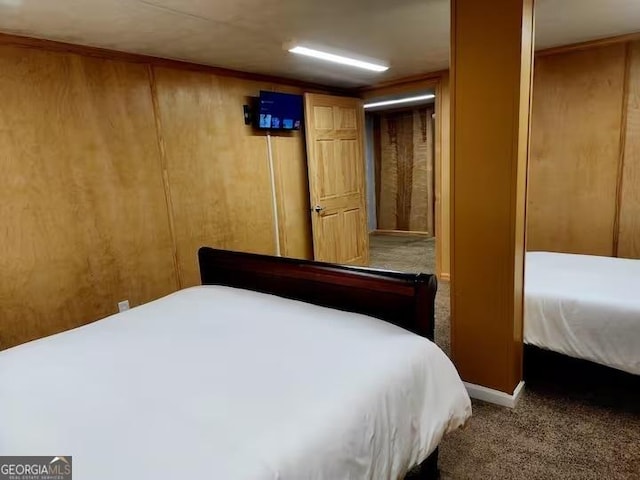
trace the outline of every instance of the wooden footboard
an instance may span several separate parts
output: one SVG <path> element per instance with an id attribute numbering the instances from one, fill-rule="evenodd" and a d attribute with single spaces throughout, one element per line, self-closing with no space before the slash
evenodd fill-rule
<path id="1" fill-rule="evenodd" d="M 434 340 L 434 303 L 437 286 L 436 276 L 429 274 L 414 274 L 339 265 L 287 258 L 227 251 L 203 247 L 198 252 L 202 285 L 223 285 L 267 293 L 341 310 L 369 315 L 394 324 L 427 338 Z"/>

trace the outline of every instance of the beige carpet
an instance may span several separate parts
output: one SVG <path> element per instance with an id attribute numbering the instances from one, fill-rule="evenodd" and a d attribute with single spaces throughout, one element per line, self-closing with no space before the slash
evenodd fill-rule
<path id="1" fill-rule="evenodd" d="M 544 372 L 531 381 L 527 377 L 527 385 L 519 403 L 513 410 L 473 400 L 473 416 L 466 428 L 456 431 L 445 438 L 440 447 L 440 467 L 442 479 L 568 480 L 640 480 L 640 377 L 619 376 L 614 372 L 600 369 L 601 378 L 590 378 L 588 374 L 579 379 L 569 371 L 561 375 L 554 371 Z M 395 270 L 430 273 L 434 271 L 434 240 L 422 238 L 377 236 L 371 236 L 371 265 Z M 448 284 L 441 282 L 436 300 L 436 343 L 449 355 L 450 308 Z"/>
<path id="2" fill-rule="evenodd" d="M 377 235 L 370 235 L 370 262 L 371 266 L 409 272 L 435 272 L 435 239 L 418 236 L 411 236 Z"/>
<path id="3" fill-rule="evenodd" d="M 374 267 L 414 273 L 435 273 L 435 239 L 417 236 L 376 235 L 370 235 L 370 266 Z M 439 283 L 436 299 L 436 318 L 442 321 L 436 321 L 435 330 L 436 343 L 448 354 L 450 353 L 449 346 L 449 288 L 447 283 Z"/>

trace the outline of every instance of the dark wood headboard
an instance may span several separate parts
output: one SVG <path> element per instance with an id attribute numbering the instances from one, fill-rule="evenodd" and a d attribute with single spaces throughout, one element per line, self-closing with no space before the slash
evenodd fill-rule
<path id="1" fill-rule="evenodd" d="M 381 319 L 433 340 L 434 336 L 434 304 L 437 287 L 436 276 L 428 274 L 413 274 L 316 262 L 312 261 L 236 252 L 202 247 L 198 253 L 202 285 L 223 285 L 272 294 L 345 311 L 360 313 Z"/>

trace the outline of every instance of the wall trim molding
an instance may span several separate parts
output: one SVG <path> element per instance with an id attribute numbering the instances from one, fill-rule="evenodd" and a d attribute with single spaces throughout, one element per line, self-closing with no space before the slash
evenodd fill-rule
<path id="1" fill-rule="evenodd" d="M 422 231 L 398 230 L 380 229 L 376 229 L 371 232 L 371 234 L 376 235 L 404 236 L 417 236 L 421 237 L 434 238 L 434 237 L 431 233 Z"/>
<path id="2" fill-rule="evenodd" d="M 448 74 L 450 69 L 448 68 L 436 71 L 423 73 L 377 83 L 372 85 L 357 88 L 349 90 L 349 93 L 360 96 L 364 95 L 369 97 L 373 94 L 377 94 L 379 90 L 384 90 L 392 88 L 397 88 L 401 90 L 403 86 L 408 90 L 416 90 L 416 84 L 423 82 L 436 84 L 444 76 Z M 541 49 L 534 52 L 535 56 L 546 56 L 606 46 L 617 43 L 640 41 L 640 32 L 633 33 L 609 37 L 605 37 L 571 44 Z"/>
<path id="3" fill-rule="evenodd" d="M 512 394 L 510 394 L 497 390 L 467 382 L 463 382 L 470 397 L 479 400 L 510 408 L 514 408 L 518 402 L 524 388 L 525 383 L 522 379 L 517 385 Z"/>
<path id="4" fill-rule="evenodd" d="M 640 32 L 636 32 L 632 33 L 610 37 L 605 37 L 586 41 L 577 43 L 543 49 L 534 52 L 536 56 L 543 56 L 559 54 L 576 51 L 612 45 L 613 44 L 631 42 L 640 40 Z"/>
<path id="5" fill-rule="evenodd" d="M 0 33 L 0 46 L 4 45 L 25 48 L 29 48 L 94 57 L 103 59 L 147 64 L 157 67 L 171 68 L 208 73 L 215 75 L 294 86 L 346 96 L 370 96 L 379 90 L 394 89 L 415 89 L 418 83 L 430 83 L 435 87 L 445 75 L 449 75 L 449 68 L 431 72 L 427 72 L 356 88 L 341 88 L 289 78 L 248 72 L 201 64 L 186 61 L 120 51 L 85 45 L 74 44 L 53 40 L 2 33 Z M 623 35 L 601 38 L 578 43 L 548 48 L 536 51 L 535 56 L 545 56 L 581 50 L 624 42 L 630 42 L 640 40 L 640 32 Z"/>
<path id="6" fill-rule="evenodd" d="M 153 67 L 171 68 L 205 73 L 220 76 L 299 87 L 315 92 L 331 93 L 338 95 L 347 95 L 352 91 L 345 88 L 333 87 L 289 78 L 246 72 L 185 61 L 132 53 L 84 45 L 80 45 L 45 39 L 0 33 L 0 46 L 9 46 L 43 50 L 61 53 L 73 54 L 109 60 L 151 65 Z"/>
<path id="7" fill-rule="evenodd" d="M 383 81 L 372 85 L 356 88 L 352 90 L 353 94 L 360 95 L 390 88 L 406 86 L 412 89 L 415 89 L 415 84 L 423 82 L 427 84 L 431 83 L 433 86 L 440 81 L 443 76 L 448 74 L 448 68 L 436 71 L 417 74 L 392 80 Z"/>

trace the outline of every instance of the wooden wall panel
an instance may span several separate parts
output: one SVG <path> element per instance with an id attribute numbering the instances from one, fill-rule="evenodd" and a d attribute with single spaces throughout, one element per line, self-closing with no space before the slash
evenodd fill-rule
<path id="1" fill-rule="evenodd" d="M 4 224 L 0 234 L 2 281 L 0 285 L 0 349 L 94 321 L 117 311 L 117 302 L 128 298 L 133 306 L 199 282 L 196 251 L 202 245 L 269 253 L 275 253 L 274 223 L 266 136 L 243 124 L 242 105 L 264 88 L 303 94 L 301 86 L 280 85 L 200 71 L 153 67 L 141 61 L 111 60 L 105 57 L 45 50 L 46 44 L 25 48 L 9 45 L 0 45 L 0 165 L 0 213 Z M 272 144 L 282 255 L 306 258 L 312 257 L 308 185 L 303 134 L 291 133 L 274 136 Z"/>
<path id="2" fill-rule="evenodd" d="M 625 44 L 616 44 L 609 46 L 539 58 L 536 62 L 534 84 L 528 210 L 528 249 L 612 256 L 616 205 L 616 197 L 625 65 Z"/>
<path id="3" fill-rule="evenodd" d="M 434 107 L 414 111 L 413 118 L 414 125 L 413 134 L 413 151 L 414 165 L 412 178 L 413 182 L 410 195 L 409 230 L 427 232 L 433 236 L 435 232 L 435 194 L 434 189 L 435 185 L 434 178 L 435 167 L 434 162 L 434 123 L 433 119 Z"/>
<path id="4" fill-rule="evenodd" d="M 154 68 L 163 138 L 166 146 L 166 166 L 169 180 L 176 234 L 178 267 L 184 287 L 200 284 L 196 254 L 199 247 L 206 246 L 259 253 L 274 254 L 275 248 L 269 170 L 265 134 L 243 124 L 242 106 L 261 89 L 268 89 L 270 85 L 201 73 L 162 68 Z"/>
<path id="5" fill-rule="evenodd" d="M 313 259 L 313 251 L 307 166 L 305 145 L 303 133 L 286 133 L 272 137 L 272 149 L 276 182 L 281 253 L 283 256 L 307 259 Z"/>
<path id="6" fill-rule="evenodd" d="M 378 230 L 398 230 L 434 233 L 434 150 L 433 107 L 399 111 L 380 114 L 380 155 L 375 161 L 379 163 L 380 189 L 378 203 Z"/>
<path id="7" fill-rule="evenodd" d="M 0 349 L 80 325 L 116 312 L 118 300 L 129 299 L 134 306 L 172 292 L 177 286 L 172 257 L 172 246 L 158 160 L 158 148 L 146 66 L 59 53 L 0 46 L 0 216 L 2 223 L 0 234 L 0 272 Z"/>
<path id="8" fill-rule="evenodd" d="M 618 238 L 617 253 L 619 257 L 634 258 L 640 258 L 640 41 L 629 45 L 629 55 L 627 99 L 625 99 L 626 117 L 624 151 L 620 203 L 619 233 Z"/>
<path id="9" fill-rule="evenodd" d="M 375 211 L 376 217 L 376 229 L 378 227 L 382 186 L 381 158 L 382 154 L 381 139 L 381 116 L 373 114 L 373 156 L 374 170 L 375 192 L 375 197 L 376 207 Z"/>
<path id="10" fill-rule="evenodd" d="M 273 90 L 276 85 L 196 72 L 154 67 L 154 73 L 162 134 L 166 148 L 166 165 L 175 223 L 178 265 L 183 286 L 199 284 L 199 276 L 196 253 L 202 245 L 258 253 L 276 254 L 273 213 L 266 134 L 243 124 L 242 107 L 262 90 Z M 279 214 L 282 255 L 309 258 L 311 254 L 310 220 L 304 139 L 301 134 L 293 133 L 271 137 Z"/>
<path id="11" fill-rule="evenodd" d="M 401 203 L 404 198 L 399 198 L 405 186 L 399 179 L 399 162 L 405 161 L 400 151 L 400 160 L 398 156 L 398 143 L 411 143 L 413 122 L 411 116 L 408 122 L 403 120 L 406 116 L 396 115 L 390 119 L 388 115 L 381 114 L 379 136 L 380 156 L 375 158 L 375 162 L 379 165 L 377 169 L 379 173 L 379 195 L 377 203 L 377 229 L 382 230 L 397 230 L 403 222 L 398 222 L 398 216 L 403 216 L 404 212 L 397 212 L 399 200 Z M 413 164 L 413 157 L 409 160 Z"/>
<path id="12" fill-rule="evenodd" d="M 449 74 L 444 74 L 441 81 L 440 94 L 436 101 L 436 181 L 435 203 L 436 221 L 436 269 L 440 278 L 446 280 L 450 280 L 450 209 L 451 205 L 450 150 L 451 146 L 450 137 L 450 105 Z"/>
<path id="13" fill-rule="evenodd" d="M 310 202 L 305 136 L 303 130 L 296 132 L 279 132 L 272 135 L 272 151 L 276 184 L 276 197 L 278 208 L 278 218 L 279 222 L 281 255 L 294 258 L 313 259 L 313 239 L 311 223 Z M 306 92 L 327 93 L 323 91 L 279 84 L 271 84 L 270 89 L 276 90 L 280 92 L 302 95 Z"/>

